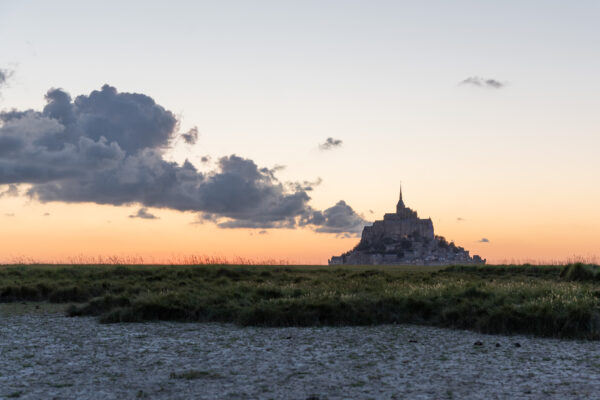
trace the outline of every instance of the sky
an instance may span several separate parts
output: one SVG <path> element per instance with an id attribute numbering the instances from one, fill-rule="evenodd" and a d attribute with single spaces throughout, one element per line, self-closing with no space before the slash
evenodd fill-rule
<path id="1" fill-rule="evenodd" d="M 356 245 L 363 226 L 394 210 L 401 181 L 405 203 L 425 218 L 431 217 L 435 232 L 491 262 L 559 261 L 573 258 L 596 259 L 600 256 L 600 113 L 600 26 L 599 1 L 451 1 L 231 1 L 209 2 L 106 1 L 98 3 L 70 1 L 3 1 L 0 9 L 0 263 L 22 258 L 54 262 L 74 257 L 141 256 L 148 260 L 173 260 L 190 254 L 320 264 Z"/>

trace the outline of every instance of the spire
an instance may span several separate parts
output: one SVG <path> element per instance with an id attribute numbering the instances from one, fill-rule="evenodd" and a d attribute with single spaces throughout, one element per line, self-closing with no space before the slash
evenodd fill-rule
<path id="1" fill-rule="evenodd" d="M 405 208 L 405 206 L 403 202 L 402 193 L 401 183 L 400 182 L 399 199 L 399 200 L 397 204 L 397 213 L 400 213 L 400 209 L 401 210 Z"/>
<path id="2" fill-rule="evenodd" d="M 399 202 L 402 202 L 403 201 L 402 196 L 402 190 L 401 183 L 400 181 L 399 188 Z"/>

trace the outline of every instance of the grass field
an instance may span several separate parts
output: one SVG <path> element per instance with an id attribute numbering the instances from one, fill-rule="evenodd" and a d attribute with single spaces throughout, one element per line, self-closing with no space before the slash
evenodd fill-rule
<path id="1" fill-rule="evenodd" d="M 480 332 L 508 334 L 519 333 L 550 337 L 600 339 L 600 268 L 594 265 L 572 264 L 565 266 L 528 266 L 376 267 L 371 266 L 341 267 L 311 266 L 240 266 L 206 265 L 200 266 L 14 265 L 0 266 L 0 302 L 42 302 L 71 304 L 66 312 L 71 316 L 92 315 L 104 323 L 162 320 L 231 322 L 242 325 L 273 326 L 365 325 L 396 323 L 409 323 L 476 330 Z"/>

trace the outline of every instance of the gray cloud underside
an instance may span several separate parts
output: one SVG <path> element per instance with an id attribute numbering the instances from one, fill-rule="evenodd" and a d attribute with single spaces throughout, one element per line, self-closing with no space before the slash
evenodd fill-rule
<path id="1" fill-rule="evenodd" d="M 330 137 L 328 138 L 327 138 L 325 142 L 319 145 L 320 150 L 330 150 L 341 146 L 343 142 L 341 140 Z"/>
<path id="2" fill-rule="evenodd" d="M 18 186 L 15 184 L 12 184 L 8 185 L 7 189 L 1 192 L 0 193 L 0 198 L 3 197 L 14 197 L 19 195 L 19 193 Z"/>
<path id="3" fill-rule="evenodd" d="M 483 238 L 478 241 L 479 242 L 484 243 L 488 243 L 490 242 L 489 239 L 485 238 Z"/>
<path id="4" fill-rule="evenodd" d="M 316 232 L 335 233 L 339 234 L 346 233 L 350 233 L 358 235 L 362 230 L 366 222 L 362 217 L 357 214 L 353 209 L 342 200 L 333 206 L 322 211 L 314 211 L 311 217 L 300 223 L 307 224 L 317 225 Z"/>
<path id="5" fill-rule="evenodd" d="M 143 207 L 138 210 L 136 214 L 129 215 L 129 218 L 151 219 L 158 219 L 158 217 L 157 217 L 149 212 L 148 212 L 147 208 Z"/>
<path id="6" fill-rule="evenodd" d="M 59 89 L 51 89 L 46 96 L 47 104 L 42 111 L 10 111 L 0 113 L 0 184 L 31 184 L 28 195 L 41 201 L 80 202 L 119 205 L 138 203 L 144 207 L 167 208 L 182 211 L 200 212 L 202 221 L 212 221 L 225 228 L 293 228 L 299 226 L 311 226 L 319 232 L 358 232 L 366 222 L 342 201 L 325 211 L 314 210 L 308 203 L 310 199 L 307 192 L 316 182 L 284 186 L 275 176 L 275 169 L 259 168 L 253 161 L 233 154 L 219 159 L 215 169 L 207 173 L 200 172 L 187 159 L 182 165 L 164 160 L 164 151 L 176 136 L 177 121 L 174 115 L 145 94 L 121 93 L 107 84 L 98 91 L 72 99 L 67 93 Z M 191 136 L 190 141 L 197 138 L 192 129 Z"/>
<path id="7" fill-rule="evenodd" d="M 473 76 L 474 77 L 469 77 L 460 82 L 460 85 L 471 85 L 484 88 L 498 89 L 502 88 L 507 85 L 495 79 L 489 79 Z"/>

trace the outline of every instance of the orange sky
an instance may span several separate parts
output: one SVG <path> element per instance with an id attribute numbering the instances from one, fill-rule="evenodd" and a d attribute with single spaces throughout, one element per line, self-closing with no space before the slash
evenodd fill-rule
<path id="1" fill-rule="evenodd" d="M 149 209 L 159 220 L 134 219 L 127 217 L 137 211 L 137 206 L 125 207 L 103 206 L 88 204 L 39 203 L 22 198 L 0 198 L 0 242 L 2 246 L 1 262 L 9 262 L 25 258 L 53 262 L 68 261 L 74 257 L 142 256 L 145 262 L 173 262 L 191 255 L 226 257 L 230 259 L 241 257 L 256 260 L 276 259 L 295 264 L 324 264 L 330 256 L 339 254 L 350 249 L 358 242 L 358 238 L 340 238 L 333 234 L 316 233 L 308 229 L 271 229 L 261 235 L 260 230 L 236 229 L 220 229 L 209 223 L 195 224 L 194 214 L 167 210 Z M 420 210 L 405 196 L 407 205 L 417 210 L 422 218 L 432 217 L 436 234 L 444 236 L 475 254 L 479 254 L 490 262 L 555 262 L 577 257 L 592 260 L 598 256 L 598 238 L 600 233 L 599 225 L 589 223 L 584 212 L 574 208 L 570 214 L 554 212 L 550 209 L 535 209 L 531 214 L 517 213 L 508 215 L 471 212 L 461 222 L 452 216 L 427 215 L 427 210 Z M 480 243 L 484 231 L 490 243 Z M 387 212 L 393 211 L 393 199 Z"/>
<path id="2" fill-rule="evenodd" d="M 142 256 L 146 262 L 169 262 L 192 255 L 224 257 L 231 259 L 239 257 L 255 260 L 277 259 L 293 263 L 324 264 L 329 256 L 346 250 L 355 244 L 356 239 L 339 239 L 330 234 L 318 234 L 306 229 L 290 230 L 286 229 L 270 230 L 260 235 L 260 230 L 236 229 L 220 229 L 211 224 L 195 224 L 194 214 L 163 210 L 152 210 L 160 219 L 152 220 L 132 219 L 127 216 L 135 213 L 139 207 L 118 207 L 87 204 L 41 204 L 33 202 L 22 204 L 16 199 L 0 201 L 3 210 L 11 210 L 14 216 L 0 215 L 0 240 L 2 247 L 1 263 L 24 257 L 42 261 L 60 261 L 81 255 L 85 257 L 110 256 Z"/>

